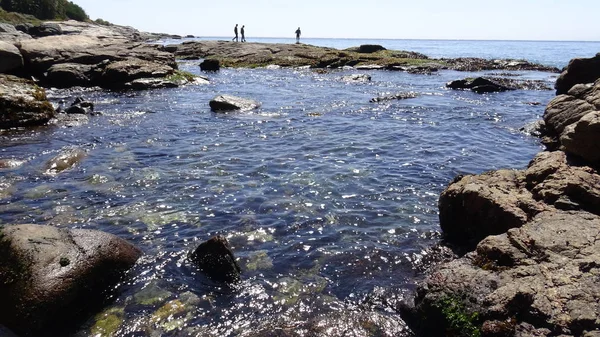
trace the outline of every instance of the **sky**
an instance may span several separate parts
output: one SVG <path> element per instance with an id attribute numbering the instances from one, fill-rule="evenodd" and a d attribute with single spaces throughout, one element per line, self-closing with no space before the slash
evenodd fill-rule
<path id="1" fill-rule="evenodd" d="M 411 39 L 527 40 L 600 41 L 600 31 L 597 27 L 600 0 L 415 0 L 411 1 L 393 0 L 372 0 L 368 1 L 346 0 L 298 0 L 294 1 L 272 0 L 172 0 L 168 1 L 144 0 L 71 0 L 86 11 L 91 19 L 101 18 L 115 24 L 130 26 L 142 31 L 183 35 L 232 37 L 234 24 L 245 25 L 246 37 L 294 37 L 295 30 L 300 27 L 304 38 Z"/>

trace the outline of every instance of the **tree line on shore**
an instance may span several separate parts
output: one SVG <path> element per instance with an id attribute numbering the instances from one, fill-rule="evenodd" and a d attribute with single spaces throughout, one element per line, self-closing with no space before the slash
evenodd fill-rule
<path id="1" fill-rule="evenodd" d="M 0 7 L 8 12 L 17 12 L 25 14 L 29 14 L 41 20 L 62 20 L 71 19 L 79 21 L 89 21 L 89 18 L 85 10 L 78 5 L 68 0 L 0 0 Z"/>

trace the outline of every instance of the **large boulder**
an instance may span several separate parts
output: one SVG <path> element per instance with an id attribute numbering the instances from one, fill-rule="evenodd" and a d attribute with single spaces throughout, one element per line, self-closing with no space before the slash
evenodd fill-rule
<path id="1" fill-rule="evenodd" d="M 221 236 L 216 236 L 199 245 L 190 256 L 191 261 L 203 272 L 210 278 L 219 282 L 233 283 L 240 280 L 240 274 L 241 270 L 237 262 L 229 244 L 226 238 Z"/>
<path id="2" fill-rule="evenodd" d="M 546 127 L 546 137 L 550 138 L 552 143 L 557 143 L 568 153 L 578 156 L 590 164 L 595 166 L 600 165 L 600 156 L 598 154 L 600 147 L 600 133 L 598 133 L 598 111 L 600 111 L 600 78 L 592 85 L 575 84 L 566 94 L 560 95 L 555 98 L 549 103 L 543 116 Z"/>
<path id="3" fill-rule="evenodd" d="M 81 229 L 70 229 L 26 224 L 0 227 L 0 280 L 0 299 L 0 323 L 6 326 L 17 333 L 25 335 L 53 335 L 51 331 L 73 328 L 74 324 L 88 315 L 90 310 L 98 307 L 105 302 L 107 294 L 118 282 L 123 272 L 133 266 L 141 254 L 140 250 L 127 242 L 111 234 L 93 230 Z"/>
<path id="4" fill-rule="evenodd" d="M 572 124 L 566 127 L 560 138 L 561 143 L 567 152 L 574 154 L 597 166 L 600 165 L 600 111 L 594 111 L 585 115 L 575 123 Z"/>
<path id="5" fill-rule="evenodd" d="M 600 329 L 600 288 L 597 283 L 600 278 L 600 242 L 597 238 L 600 231 L 600 220 L 598 216 L 583 212 L 543 212 L 520 228 L 511 229 L 507 233 L 486 238 L 478 245 L 476 250 L 457 260 L 442 265 L 429 275 L 419 288 L 414 307 L 407 316 L 417 320 L 416 327 L 428 336 L 556 336 L 560 335 L 581 336 Z"/>
<path id="6" fill-rule="evenodd" d="M 17 30 L 13 25 L 6 23 L 0 23 L 0 40 L 11 43 L 15 43 L 27 39 L 31 39 L 33 38 L 29 35 Z"/>
<path id="7" fill-rule="evenodd" d="M 169 66 L 154 62 L 134 58 L 113 62 L 106 66 L 101 76 L 100 81 L 103 87 L 120 87 L 129 82 L 143 78 L 164 78 L 174 73 L 174 69 Z"/>
<path id="8" fill-rule="evenodd" d="M 566 94 L 574 85 L 582 83 L 594 83 L 600 76 L 600 53 L 591 58 L 576 58 L 571 60 L 568 65 L 558 78 L 555 84 L 556 93 L 557 95 Z"/>
<path id="9" fill-rule="evenodd" d="M 8 75 L 4 75 L 0 74 L 0 128 L 8 128 L 22 126 L 42 125 L 46 123 L 55 115 L 55 111 L 52 105 L 47 99 L 44 89 L 40 88 L 31 81 Z"/>
<path id="10" fill-rule="evenodd" d="M 2 41 L 0 41 L 0 73 L 3 73 L 18 69 L 23 67 L 23 58 L 19 50 L 13 44 Z"/>
<path id="11" fill-rule="evenodd" d="M 90 86 L 94 77 L 93 71 L 96 66 L 91 65 L 72 63 L 62 63 L 53 65 L 48 69 L 45 80 L 47 85 L 59 88 L 66 88 L 76 86 Z"/>
<path id="12" fill-rule="evenodd" d="M 439 216 L 441 228 L 447 241 L 451 243 L 463 245 L 467 247 L 474 247 L 479 241 L 487 236 L 501 234 L 512 228 L 519 227 L 528 221 L 536 214 L 544 210 L 545 206 L 534 199 L 533 195 L 526 187 L 525 173 L 521 171 L 509 170 L 501 170 L 484 173 L 480 175 L 469 175 L 455 179 L 441 194 L 439 200 Z"/>
<path id="13" fill-rule="evenodd" d="M 260 107 L 260 103 L 253 100 L 237 97 L 229 95 L 219 95 L 209 102 L 210 107 L 213 112 L 220 112 L 243 111 L 248 111 Z"/>

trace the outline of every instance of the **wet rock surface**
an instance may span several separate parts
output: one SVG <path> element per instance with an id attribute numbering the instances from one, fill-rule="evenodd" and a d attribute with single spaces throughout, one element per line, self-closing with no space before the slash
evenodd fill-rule
<path id="1" fill-rule="evenodd" d="M 111 234 L 92 230 L 76 229 L 69 230 L 50 226 L 30 225 L 8 225 L 0 228 L 0 248 L 3 258 L 0 262 L 0 273 L 3 281 L 0 285 L 0 316 L 1 324 L 22 335 L 50 334 L 56 330 L 67 330 L 88 314 L 90 310 L 103 304 L 106 299 L 106 292 L 117 283 L 123 273 L 134 264 L 141 254 L 139 250 L 125 241 Z"/>
<path id="2" fill-rule="evenodd" d="M 47 123 L 51 118 L 55 116 L 55 110 L 51 104 L 47 99 L 45 91 L 31 81 L 9 75 L 0 74 L 0 128 L 9 128 L 13 127 L 42 125 Z"/>
<path id="3" fill-rule="evenodd" d="M 237 262 L 229 244 L 226 238 L 221 236 L 216 236 L 199 245 L 190 256 L 191 261 L 204 273 L 210 278 L 218 282 L 234 283 L 239 281 L 241 270 Z"/>
<path id="4" fill-rule="evenodd" d="M 229 95 L 220 95 L 212 99 L 209 103 L 210 107 L 213 112 L 242 112 L 252 110 L 260 107 L 260 103 L 253 100 Z"/>
<path id="5" fill-rule="evenodd" d="M 577 84 L 581 84 L 592 83 L 596 81 L 596 79 L 600 78 L 600 53 L 591 58 L 577 58 L 570 61 L 569 64 L 561 74 L 557 80 L 555 85 L 556 93 L 557 95 L 566 94 L 571 88 Z"/>

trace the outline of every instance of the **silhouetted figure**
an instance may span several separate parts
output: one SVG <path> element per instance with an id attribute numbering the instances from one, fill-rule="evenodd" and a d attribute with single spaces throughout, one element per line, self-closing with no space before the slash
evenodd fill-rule
<path id="1" fill-rule="evenodd" d="M 245 32 L 244 28 L 245 28 L 244 24 L 241 28 L 241 42 L 246 42 L 245 36 Z"/>
<path id="2" fill-rule="evenodd" d="M 234 41 L 238 42 L 238 24 L 236 24 L 234 28 L 234 33 L 235 35 L 233 39 L 232 37 L 232 41 L 236 40 Z"/>
<path id="3" fill-rule="evenodd" d="M 301 32 L 300 27 L 297 27 L 299 28 L 295 31 L 296 37 L 297 42 L 295 43 L 299 43 Z"/>

